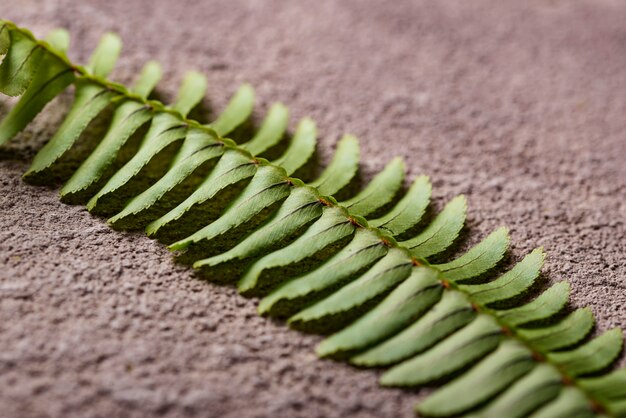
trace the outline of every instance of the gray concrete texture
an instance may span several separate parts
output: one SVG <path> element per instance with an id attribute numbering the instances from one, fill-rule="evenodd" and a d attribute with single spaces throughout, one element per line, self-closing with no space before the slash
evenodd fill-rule
<path id="1" fill-rule="evenodd" d="M 597 332 L 626 324 L 626 228 L 626 4 L 622 0 L 524 1 L 304 1 L 6 0 L 0 3 L 0 16 L 32 29 L 40 37 L 55 26 L 68 28 L 73 38 L 70 57 L 83 63 L 104 31 L 119 32 L 126 45 L 113 78 L 128 83 L 147 59 L 159 59 L 167 73 L 160 91 L 171 98 L 186 69 L 197 69 L 209 76 L 210 90 L 207 105 L 220 110 L 241 82 L 248 81 L 258 90 L 260 116 L 272 101 L 282 101 L 290 106 L 294 119 L 309 115 L 319 123 L 321 161 L 327 161 L 340 134 L 351 132 L 360 137 L 366 178 L 398 154 L 406 158 L 410 179 L 423 172 L 433 178 L 435 207 L 461 192 L 469 199 L 469 245 L 501 224 L 511 227 L 513 260 L 537 246 L 544 246 L 549 255 L 544 271 L 549 283 L 565 279 L 572 283 L 572 306 L 590 306 L 597 317 Z M 256 316 L 255 301 L 242 298 L 232 289 L 198 281 L 190 270 L 173 263 L 166 248 L 140 234 L 114 232 L 82 207 L 60 204 L 55 189 L 30 186 L 20 179 L 35 151 L 50 135 L 70 98 L 64 96 L 0 154 L 0 417 L 137 417 L 150 416 L 255 417 L 412 417 L 412 405 L 429 391 L 386 390 L 377 386 L 377 373 L 317 359 L 312 351 L 319 338 L 290 330 L 282 324 Z M 8 101 L 1 99 L 0 112 L 6 112 Z"/>

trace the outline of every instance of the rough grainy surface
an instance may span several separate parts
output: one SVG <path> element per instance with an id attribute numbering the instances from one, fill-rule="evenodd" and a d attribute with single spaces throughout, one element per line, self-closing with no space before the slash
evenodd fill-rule
<path id="1" fill-rule="evenodd" d="M 353 132 L 362 139 L 365 174 L 381 168 L 394 154 L 405 156 L 412 176 L 425 172 L 432 176 L 437 203 L 463 192 L 470 201 L 470 226 L 476 240 L 501 223 L 511 226 L 515 257 L 543 244 L 550 255 L 545 271 L 548 280 L 570 279 L 574 306 L 590 305 L 597 316 L 599 330 L 626 325 L 625 251 L 626 143 L 626 4 L 621 0 L 503 2 L 499 1 L 287 2 L 225 0 L 221 2 L 130 0 L 22 0 L 1 2 L 0 14 L 42 35 L 57 25 L 68 28 L 73 36 L 72 58 L 83 61 L 106 29 L 120 32 L 126 44 L 115 78 L 126 83 L 148 58 L 157 58 L 166 68 L 163 92 L 171 97 L 185 70 L 193 67 L 209 75 L 211 106 L 219 110 L 243 80 L 257 87 L 261 110 L 275 99 L 289 104 L 295 117 L 312 116 L 320 125 L 322 160 L 326 160 L 341 132 Z M 172 263 L 165 248 L 142 236 L 113 232 L 82 208 L 60 204 L 54 190 L 29 186 L 19 179 L 36 147 L 48 138 L 67 98 L 1 152 L 0 169 L 0 417 L 210 416 L 215 417 L 409 417 L 420 393 L 378 388 L 376 373 L 316 359 L 311 349 L 318 340 L 256 316 L 255 302 L 238 296 L 234 290 L 197 281 L 189 270 Z"/>

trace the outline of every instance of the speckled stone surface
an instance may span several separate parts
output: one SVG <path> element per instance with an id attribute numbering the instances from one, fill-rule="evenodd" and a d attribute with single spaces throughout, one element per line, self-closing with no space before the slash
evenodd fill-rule
<path id="1" fill-rule="evenodd" d="M 622 0 L 550 1 L 337 1 L 283 2 L 277 1 L 21 0 L 0 2 L 0 16 L 32 29 L 39 37 L 58 25 L 69 29 L 74 40 L 69 56 L 83 63 L 104 30 L 120 32 L 126 46 L 113 78 L 128 83 L 146 60 L 153 58 L 163 63 L 166 73 L 161 93 L 170 98 L 186 69 L 197 69 L 208 75 L 210 86 L 207 107 L 220 110 L 241 82 L 248 81 L 257 88 L 260 113 L 274 100 L 287 103 L 296 119 L 309 114 L 319 123 L 321 160 L 326 162 L 341 133 L 352 132 L 362 139 L 364 175 L 370 175 L 397 154 L 406 157 L 411 177 L 424 172 L 432 177 L 436 207 L 459 192 L 467 195 L 470 204 L 468 245 L 503 223 L 511 227 L 513 260 L 539 245 L 550 253 L 544 272 L 547 281 L 570 280 L 573 306 L 590 305 L 597 317 L 598 331 L 626 324 L 626 164 L 626 5 Z M 378 388 L 376 373 L 316 359 L 312 349 L 319 338 L 290 331 L 284 325 L 256 316 L 255 301 L 242 298 L 232 289 L 199 282 L 190 270 L 174 264 L 165 248 L 141 235 L 115 232 L 80 207 L 61 204 L 54 189 L 29 186 L 20 177 L 36 149 L 49 137 L 67 105 L 68 97 L 62 97 L 17 139 L 0 152 L 0 417 L 412 417 L 412 405 L 427 392 Z M 8 101 L 1 99 L 0 113 L 6 113 Z"/>

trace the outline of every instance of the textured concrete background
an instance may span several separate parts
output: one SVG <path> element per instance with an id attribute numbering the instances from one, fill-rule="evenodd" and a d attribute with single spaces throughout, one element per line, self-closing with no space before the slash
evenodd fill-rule
<path id="1" fill-rule="evenodd" d="M 83 61 L 105 30 L 119 31 L 126 45 L 115 78 L 126 83 L 147 59 L 157 58 L 167 69 L 162 91 L 171 96 L 186 69 L 198 68 L 210 79 L 209 105 L 219 110 L 243 80 L 256 86 L 262 110 L 274 99 L 288 103 L 295 117 L 310 115 L 320 124 L 322 160 L 326 160 L 338 136 L 348 131 L 362 139 L 364 172 L 369 175 L 397 154 L 406 157 L 411 177 L 423 172 L 432 176 L 437 207 L 457 193 L 466 193 L 470 204 L 469 225 L 475 241 L 500 224 L 510 225 L 514 243 L 513 259 L 542 244 L 550 254 L 545 270 L 548 281 L 570 280 L 574 306 L 590 305 L 597 316 L 599 331 L 615 326 L 626 327 L 625 253 L 626 189 L 626 4 L 622 0 L 552 1 L 403 1 L 383 2 L 313 1 L 307 2 L 251 1 L 9 0 L 0 3 L 0 15 L 28 27 L 41 36 L 54 27 L 68 27 L 74 39 L 70 57 Z M 423 393 L 378 388 L 376 373 L 316 359 L 312 351 L 317 340 L 255 315 L 255 302 L 237 296 L 233 289 L 218 287 L 196 280 L 191 272 L 172 263 L 166 250 L 143 236 L 113 232 L 82 208 L 60 204 L 55 190 L 30 186 L 19 179 L 35 149 L 48 138 L 64 106 L 53 106 L 22 137 L 1 151 L 0 169 L 0 417 L 191 416 L 232 417 L 411 417 L 413 404 Z M 7 112 L 3 98 L 0 113 Z"/>

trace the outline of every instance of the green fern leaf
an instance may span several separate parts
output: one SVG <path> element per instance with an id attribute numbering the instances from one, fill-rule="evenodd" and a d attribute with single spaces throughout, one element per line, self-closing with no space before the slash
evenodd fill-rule
<path id="1" fill-rule="evenodd" d="M 615 417 L 622 418 L 626 416 L 626 369 L 620 369 L 603 376 L 585 378 L 576 380 L 576 384 L 596 399 L 600 400 L 607 410 Z"/>
<path id="2" fill-rule="evenodd" d="M 121 39 L 115 33 L 105 33 L 102 37 L 98 46 L 90 58 L 87 68 L 95 77 L 106 78 L 114 68 L 116 62 L 122 47 Z"/>
<path id="3" fill-rule="evenodd" d="M 259 155 L 280 142 L 287 128 L 289 117 L 289 112 L 286 106 L 277 102 L 269 109 L 268 114 L 255 136 L 249 141 L 243 144 L 242 147 L 253 155 Z"/>
<path id="4" fill-rule="evenodd" d="M 233 234 L 236 243 L 240 235 L 255 227 L 262 218 L 258 215 L 262 212 L 270 212 L 272 207 L 286 198 L 289 194 L 292 183 L 283 170 L 270 165 L 260 166 L 250 183 L 244 190 L 230 205 L 219 218 L 189 237 L 172 244 L 170 248 L 174 250 L 185 250 L 187 258 L 192 261 L 210 256 L 227 250 L 229 245 L 234 246 L 234 242 L 223 239 L 225 234 Z M 251 220 L 255 221 L 250 225 Z"/>
<path id="5" fill-rule="evenodd" d="M 283 317 L 290 316 L 296 313 L 297 308 L 308 305 L 326 295 L 348 281 L 387 253 L 388 248 L 380 236 L 367 229 L 358 228 L 351 242 L 317 268 L 306 274 L 286 282 L 261 300 L 258 308 L 259 313 Z"/>
<path id="6" fill-rule="evenodd" d="M 611 402 L 607 403 L 606 408 L 607 412 L 611 414 L 613 416 L 618 418 L 622 418 L 626 417 L 626 400 L 621 400 L 619 401 Z"/>
<path id="7" fill-rule="evenodd" d="M 500 325 L 491 317 L 483 314 L 478 316 L 468 325 L 423 353 L 392 368 L 381 377 L 381 384 L 388 386 L 409 386 L 422 385 L 443 378 L 480 358 L 497 347 L 502 338 L 502 330 Z"/>
<path id="8" fill-rule="evenodd" d="M 150 128 L 137 153 L 118 171 L 113 175 L 97 194 L 92 197 L 87 204 L 87 209 L 94 214 L 105 215 L 113 214 L 119 211 L 130 197 L 134 194 L 136 189 L 145 189 L 152 180 L 145 174 L 142 179 L 137 179 L 138 174 L 145 168 L 156 155 L 174 142 L 182 140 L 187 134 L 188 126 L 180 121 L 178 117 L 168 113 L 159 113 L 153 117 Z"/>
<path id="9" fill-rule="evenodd" d="M 573 387 L 565 387 L 554 401 L 543 407 L 528 417 L 533 418 L 590 418 L 599 417 L 594 411 L 592 406 L 581 391 Z"/>
<path id="10" fill-rule="evenodd" d="M 70 35 L 68 31 L 64 29 L 57 28 L 49 33 L 43 41 L 48 44 L 49 48 L 58 54 L 65 56 L 69 48 L 70 42 Z M 54 55 L 50 54 L 43 54 L 49 57 Z"/>
<path id="11" fill-rule="evenodd" d="M 401 158 L 396 158 L 389 163 L 368 185 L 365 189 L 351 199 L 340 203 L 341 205 L 345 207 L 352 213 L 361 216 L 366 216 L 376 211 L 391 201 L 399 189 L 404 179 L 404 175 L 405 165 Z"/>
<path id="12" fill-rule="evenodd" d="M 74 101 L 70 110 L 60 127 L 52 138 L 36 155 L 30 167 L 24 175 L 24 179 L 37 180 L 46 175 L 47 171 L 67 152 L 78 139 L 87 126 L 106 106 L 110 104 L 115 95 L 103 87 L 88 80 L 79 80 L 76 84 L 76 89 Z"/>
<path id="13" fill-rule="evenodd" d="M 418 267 L 413 269 L 411 275 L 377 306 L 352 324 L 323 341 L 317 348 L 316 352 L 320 357 L 341 356 L 364 349 L 378 342 L 395 333 L 420 316 L 440 299 L 443 288 L 438 278 L 439 271 L 426 267 Z"/>
<path id="14" fill-rule="evenodd" d="M 238 284 L 239 291 L 244 294 L 262 295 L 288 277 L 293 275 L 298 271 L 303 271 L 318 263 L 320 259 L 325 259 L 328 252 L 334 252 L 334 247 L 353 234 L 355 227 L 346 216 L 345 208 L 333 207 L 325 210 L 320 219 L 313 224 L 304 234 L 291 244 L 260 259 L 254 263 L 241 279 Z"/>
<path id="15" fill-rule="evenodd" d="M 241 241 L 231 249 L 216 256 L 196 261 L 194 267 L 202 269 L 203 273 L 214 281 L 221 282 L 234 282 L 254 258 L 267 254 L 280 248 L 290 242 L 293 236 L 321 216 L 324 207 L 318 194 L 311 187 L 302 187 L 294 189 L 273 217 Z"/>
<path id="16" fill-rule="evenodd" d="M 481 410 L 474 414 L 469 415 L 465 418 L 524 418 L 541 406 L 549 402 L 557 397 L 562 387 L 562 376 L 557 369 L 548 364 L 539 364 L 533 368 L 533 370 L 514 383 L 511 387 Z"/>
<path id="17" fill-rule="evenodd" d="M 208 125 L 217 132 L 219 136 L 225 136 L 248 119 L 253 110 L 255 95 L 254 90 L 249 84 L 243 84 L 230 101 L 227 107 L 214 122 Z"/>
<path id="18" fill-rule="evenodd" d="M 548 359 L 567 371 L 568 375 L 573 376 L 577 376 L 584 375 L 600 371 L 608 367 L 621 352 L 623 344 L 623 337 L 621 329 L 616 328 L 606 332 L 600 336 L 577 348 L 569 351 L 561 352 L 555 352 L 548 354 Z"/>
<path id="19" fill-rule="evenodd" d="M 620 369 L 603 376 L 578 379 L 577 384 L 588 392 L 601 399 L 608 400 L 619 400 L 622 398 L 626 398 L 626 369 Z"/>
<path id="20" fill-rule="evenodd" d="M 405 232 L 420 222 L 424 214 L 430 200 L 431 194 L 431 185 L 428 176 L 418 176 L 414 181 L 409 190 L 397 205 L 390 211 L 386 214 L 369 222 L 372 227 L 378 228 L 391 234 L 397 236 Z"/>
<path id="21" fill-rule="evenodd" d="M 131 90 L 133 92 L 143 99 L 147 99 L 162 77 L 162 69 L 160 64 L 155 61 L 149 61 L 143 68 L 135 84 Z"/>
<path id="22" fill-rule="evenodd" d="M 503 342 L 496 351 L 489 355 L 460 377 L 445 385 L 421 403 L 416 410 L 420 413 L 429 416 L 448 416 L 460 414 L 480 404 L 503 390 L 533 368 L 534 362 L 532 354 L 526 347 L 515 341 L 508 340 Z"/>
<path id="23" fill-rule="evenodd" d="M 176 99 L 173 105 L 173 109 L 179 112 L 184 117 L 195 107 L 199 104 L 206 94 L 207 88 L 207 80 L 205 76 L 195 71 L 190 71 L 185 75 Z"/>
<path id="24" fill-rule="evenodd" d="M 310 183 L 311 186 L 316 188 L 321 195 L 330 195 L 335 193 L 340 190 L 349 183 L 356 173 L 358 167 L 360 152 L 358 141 L 355 136 L 345 135 L 339 142 L 333 159 L 324 172 L 320 175 L 318 179 Z"/>
<path id="25" fill-rule="evenodd" d="M 3 42 L 3 49 L 6 49 L 6 54 L 0 65 L 0 92 L 9 96 L 19 96 L 26 90 L 39 66 L 43 53 L 42 48 L 30 37 L 20 31 L 8 31 L 9 40 L 7 49 L 6 36 Z M 8 27 L 4 24 L 3 28 Z"/>
<path id="26" fill-rule="evenodd" d="M 495 312 L 496 316 L 511 326 L 517 326 L 529 323 L 548 319 L 562 310 L 566 304 L 569 296 L 569 284 L 566 282 L 559 282 L 551 287 L 534 300 L 525 305 L 505 310 Z"/>
<path id="27" fill-rule="evenodd" d="M 556 324 L 551 326 L 518 330 L 519 335 L 535 347 L 546 352 L 565 348 L 573 345 L 583 340 L 592 329 L 594 322 L 593 316 L 590 310 L 585 308 L 576 310 L 563 320 Z"/>
<path id="28" fill-rule="evenodd" d="M 495 267 L 498 262 L 502 259 L 508 247 L 509 243 L 508 229 L 503 226 L 492 233 L 481 242 L 472 248 L 462 256 L 448 263 L 435 265 L 433 266 L 441 271 L 446 279 L 456 282 L 461 282 L 481 275 Z"/>
<path id="29" fill-rule="evenodd" d="M 74 76 L 72 68 L 68 66 L 66 62 L 51 54 L 45 54 L 41 59 L 41 65 L 17 103 L 0 123 L 0 145 L 5 143 L 26 127 L 45 106 L 49 102 L 74 81 Z M 63 52 L 69 47 L 69 34 L 63 30 L 55 30 L 46 38 L 59 52 Z M 8 35 L 8 29 L 3 32 Z M 3 26 L 1 30 L 7 27 Z"/>
<path id="30" fill-rule="evenodd" d="M 373 304 L 377 302 L 411 274 L 413 261 L 406 251 L 398 248 L 391 248 L 386 255 L 379 260 L 371 269 L 358 278 L 344 286 L 327 297 L 291 317 L 288 322 L 294 328 L 311 330 L 323 326 L 324 329 L 331 330 L 345 325 Z"/>
<path id="31" fill-rule="evenodd" d="M 274 165 L 284 168 L 288 176 L 292 174 L 306 163 L 313 154 L 315 149 L 316 144 L 317 130 L 314 122 L 310 118 L 305 118 L 300 121 L 290 147 L 287 150 L 280 158 L 273 162 Z"/>
<path id="32" fill-rule="evenodd" d="M 0 55 L 5 55 L 8 51 L 10 47 L 11 43 L 11 36 L 10 36 L 8 23 L 3 20 L 0 20 Z"/>
<path id="33" fill-rule="evenodd" d="M 539 275 L 545 256 L 542 248 L 536 249 L 527 256 L 511 270 L 495 280 L 484 284 L 474 285 L 460 285 L 459 288 L 471 295 L 473 301 L 485 305 L 510 299 L 523 294 L 534 282 Z M 447 273 L 445 277 L 449 277 Z"/>
<path id="34" fill-rule="evenodd" d="M 466 211 L 467 207 L 465 197 L 461 195 L 450 201 L 429 226 L 421 233 L 417 236 L 407 241 L 400 242 L 401 246 L 408 248 L 415 257 L 427 258 L 443 251 L 451 245 L 458 236 L 465 222 Z"/>
<path id="35" fill-rule="evenodd" d="M 476 318 L 476 313 L 471 304 L 464 295 L 459 292 L 444 292 L 440 301 L 422 317 L 405 329 L 390 338 L 354 357 L 349 361 L 356 365 L 368 367 L 380 367 L 398 363 L 424 351 Z"/>

